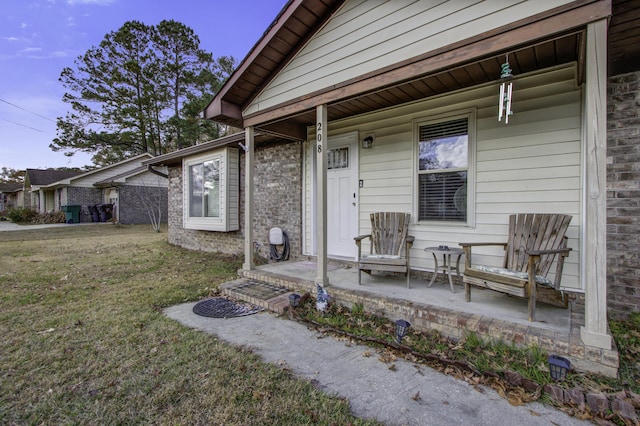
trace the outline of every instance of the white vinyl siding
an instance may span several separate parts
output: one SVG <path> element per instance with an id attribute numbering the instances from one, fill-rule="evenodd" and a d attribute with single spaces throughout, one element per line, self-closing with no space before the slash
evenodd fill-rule
<path id="1" fill-rule="evenodd" d="M 71 185 L 75 187 L 93 187 L 95 183 L 109 180 L 136 169 L 142 166 L 142 162 L 153 157 L 146 155 L 142 155 L 134 158 L 122 161 L 113 165 L 107 166 L 74 178 L 70 178 Z"/>
<path id="2" fill-rule="evenodd" d="M 239 216 L 238 212 L 239 192 L 238 174 L 239 160 L 238 150 L 234 148 L 225 148 L 209 153 L 190 157 L 183 159 L 183 210 L 184 214 L 183 221 L 185 229 L 193 229 L 226 232 L 239 230 Z M 210 213 L 190 215 L 190 195 L 192 191 L 190 184 L 190 175 L 192 167 L 197 166 L 209 161 L 219 162 L 219 171 L 218 202 L 213 204 L 209 203 L 209 208 L 214 204 L 218 213 L 213 217 L 206 217 Z"/>
<path id="3" fill-rule="evenodd" d="M 580 289 L 579 268 L 580 250 L 579 229 L 582 222 L 581 115 L 581 91 L 575 84 L 575 67 L 569 66 L 527 76 L 514 76 L 512 115 L 507 125 L 498 121 L 498 82 L 335 122 L 329 123 L 329 136 L 358 130 L 361 138 L 366 134 L 375 133 L 373 149 L 360 150 L 359 177 L 363 184 L 359 191 L 359 234 L 367 234 L 370 228 L 369 213 L 377 211 L 398 211 L 412 213 L 410 233 L 417 238 L 412 251 L 412 268 L 430 270 L 434 268 L 432 256 L 422 251 L 425 247 L 445 244 L 456 248 L 459 242 L 506 242 L 509 214 L 522 212 L 541 213 L 564 213 L 574 215 L 567 234 L 572 251 L 565 264 L 562 285 L 567 288 Z M 474 191 L 474 226 L 416 223 L 416 203 L 417 167 L 414 124 L 423 120 L 474 108 L 476 112 L 475 129 L 475 146 L 470 167 L 474 167 L 475 187 L 469 186 L 468 192 Z M 473 262 L 500 266 L 503 254 L 500 249 L 476 249 Z M 309 221 L 306 221 L 306 237 L 310 236 Z M 310 214 L 310 204 L 306 203 L 306 215 Z M 310 182 L 307 172 L 307 195 Z"/>
<path id="4" fill-rule="evenodd" d="M 134 176 L 129 177 L 121 180 L 128 185 L 134 186 L 155 187 L 167 187 L 167 179 L 160 176 L 156 174 L 149 172 L 145 172 Z M 153 167 L 160 172 L 166 174 L 168 173 L 167 168 Z"/>
<path id="5" fill-rule="evenodd" d="M 317 91 L 392 65 L 402 60 L 424 54 L 441 48 L 455 41 L 463 40 L 570 2 L 571 0 L 444 0 L 420 1 L 398 0 L 348 0 L 330 20 L 261 92 L 245 110 L 244 115 L 252 114 Z"/>

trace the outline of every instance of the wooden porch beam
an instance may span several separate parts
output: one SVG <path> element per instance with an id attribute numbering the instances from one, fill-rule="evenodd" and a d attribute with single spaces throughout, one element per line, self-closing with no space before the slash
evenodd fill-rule
<path id="1" fill-rule="evenodd" d="M 305 126 L 299 125 L 294 125 L 287 122 L 279 122 L 259 127 L 259 131 L 269 134 L 281 137 L 298 141 L 303 141 L 307 140 L 307 131 Z"/>
<path id="2" fill-rule="evenodd" d="M 583 256 L 585 289 L 585 325 L 581 329 L 581 340 L 587 345 L 611 350 L 611 336 L 607 334 L 607 303 L 606 210 L 606 154 L 607 136 L 606 132 L 607 120 L 607 20 L 604 19 L 587 25 L 586 56 L 586 64 L 585 74 L 586 80 L 583 123 L 586 163 L 584 226 L 583 242 L 584 252 Z"/>
<path id="3" fill-rule="evenodd" d="M 375 71 L 330 87 L 292 100 L 244 117 L 244 125 L 257 125 L 300 113 L 312 109 L 318 105 L 329 104 L 378 89 L 395 85 L 400 82 L 410 80 L 452 67 L 509 51 L 515 47 L 531 43 L 538 40 L 583 26 L 587 23 L 611 16 L 611 0 L 603 0 L 584 4 L 575 8 L 567 9 L 553 16 L 547 16 L 529 23 L 516 26 L 511 24 L 486 34 L 482 34 L 433 51 L 391 67 Z"/>
<path id="4" fill-rule="evenodd" d="M 242 110 L 240 106 L 224 100 L 222 99 L 216 98 L 205 108 L 204 113 L 204 118 L 207 119 L 214 117 L 224 116 L 228 119 L 235 120 L 239 123 L 242 123 Z"/>

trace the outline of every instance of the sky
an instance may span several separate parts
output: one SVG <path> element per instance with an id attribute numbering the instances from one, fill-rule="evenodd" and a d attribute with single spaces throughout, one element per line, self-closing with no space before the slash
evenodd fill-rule
<path id="1" fill-rule="evenodd" d="M 67 158 L 62 152 L 53 152 L 48 146 L 56 136 L 56 118 L 65 116 L 70 107 L 61 100 L 65 91 L 58 79 L 64 67 L 74 67 L 74 59 L 100 43 L 106 34 L 117 30 L 127 21 L 136 20 L 153 26 L 165 19 L 173 19 L 193 29 L 200 39 L 202 49 L 212 53 L 214 57 L 233 56 L 239 63 L 260 38 L 287 2 L 286 0 L 13 0 L 0 0 L 0 166 L 18 170 L 29 168 L 80 167 L 91 165 L 91 155 L 82 153 Z"/>

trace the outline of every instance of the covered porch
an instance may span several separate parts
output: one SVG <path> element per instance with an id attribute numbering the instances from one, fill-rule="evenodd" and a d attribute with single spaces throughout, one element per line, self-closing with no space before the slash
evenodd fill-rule
<path id="1" fill-rule="evenodd" d="M 475 13 L 449 1 L 454 19 L 444 29 L 426 18 L 433 10 L 373 10 L 369 3 L 342 2 L 290 2 L 204 112 L 206 118 L 244 129 L 244 256 L 242 277 L 314 294 L 316 283 L 325 286 L 338 303 L 360 304 L 367 310 L 460 338 L 466 331 L 523 345 L 536 344 L 552 353 L 570 356 L 577 366 L 614 375 L 618 358 L 607 326 L 606 227 L 606 124 L 607 35 L 611 1 L 561 1 L 557 6 L 533 10 L 540 2 L 522 2 L 520 10 L 495 10 L 482 30 L 477 25 Z M 410 233 L 415 236 L 411 268 L 426 275 L 432 266 L 422 249 L 439 244 L 503 240 L 509 213 L 564 213 L 575 217 L 568 233 L 572 250 L 562 287 L 574 294 L 569 312 L 540 306 L 538 322 L 527 322 L 525 301 L 488 291 L 474 290 L 473 302 L 465 303 L 462 289 L 452 294 L 443 283 L 427 289 L 426 280 L 413 277 L 409 291 L 400 280 L 374 277 L 357 286 L 357 270 L 334 263 L 337 253 L 330 234 L 355 218 L 344 240 L 349 244 L 354 236 L 368 232 L 370 212 L 391 211 L 411 213 Z M 256 138 L 257 133 L 302 142 L 303 193 L 300 254 L 316 261 L 254 266 Z M 424 213 L 432 206 L 419 157 L 422 134 L 458 121 L 464 121 L 469 142 L 460 157 L 466 161 L 459 171 L 465 179 L 464 217 L 456 222 Z M 353 135 L 349 151 L 356 154 L 346 164 L 353 164 L 352 184 L 343 195 L 330 186 L 328 156 L 336 154 L 332 141 Z M 513 79 L 517 92 L 515 112 L 508 120 L 502 118 L 504 96 L 497 91 L 504 74 Z M 345 39 L 350 34 L 362 34 L 352 53 Z M 501 263 L 495 252 L 481 252 L 493 264 Z M 404 36 L 407 22 L 414 22 L 413 39 Z M 393 28 L 381 35 L 375 28 Z M 363 143 L 370 136 L 376 148 Z M 379 25 L 370 25 L 372 16 Z"/>
<path id="2" fill-rule="evenodd" d="M 519 346 L 537 345 L 551 354 L 569 356 L 577 369 L 615 376 L 618 364 L 618 355 L 615 346 L 610 350 L 587 347 L 580 338 L 580 330 L 584 325 L 584 305 L 576 299 L 571 300 L 568 310 L 539 303 L 537 309 L 538 321 L 529 322 L 527 316 L 527 300 L 488 290 L 474 290 L 472 302 L 465 302 L 464 287 L 454 274 L 454 293 L 450 288 L 445 274 L 439 273 L 432 287 L 427 287 L 433 275 L 426 273 L 412 273 L 409 289 L 403 276 L 390 274 L 363 275 L 362 285 L 358 285 L 358 270 L 352 263 L 330 260 L 327 266 L 327 273 L 331 284 L 325 288 L 333 301 L 351 307 L 356 304 L 362 305 L 365 310 L 394 320 L 405 319 L 418 329 L 427 330 L 436 330 L 449 337 L 460 338 L 472 332 L 486 339 L 497 339 Z M 280 313 L 288 303 L 288 296 L 291 292 L 316 294 L 315 278 L 317 265 L 314 258 L 310 259 L 275 263 L 259 266 L 251 270 L 240 270 L 241 280 L 223 285 L 223 292 L 229 296 L 254 303 Z M 263 283 L 288 290 L 272 297 L 251 287 L 252 282 L 259 286 Z"/>

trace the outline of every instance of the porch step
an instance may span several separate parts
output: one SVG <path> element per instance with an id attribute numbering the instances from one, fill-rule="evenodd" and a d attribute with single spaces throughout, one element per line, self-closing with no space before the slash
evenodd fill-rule
<path id="1" fill-rule="evenodd" d="M 283 287 L 252 279 L 242 278 L 231 282 L 225 283 L 220 286 L 223 295 L 242 301 L 254 304 L 270 311 L 281 314 L 289 304 L 289 300 L 288 296 L 294 292 Z"/>
<path id="2" fill-rule="evenodd" d="M 498 339 L 510 344 L 522 347 L 537 346 L 550 353 L 571 358 L 572 363 L 577 369 L 596 372 L 610 376 L 616 376 L 619 363 L 619 355 L 615 347 L 609 350 L 586 346 L 580 339 L 581 328 L 584 324 L 584 315 L 581 309 L 574 306 L 570 307 L 572 313 L 568 330 L 564 331 L 550 329 L 542 322 L 538 322 L 522 324 L 504 319 L 493 318 L 490 314 L 475 314 L 414 300 L 408 300 L 372 293 L 361 287 L 349 289 L 331 285 L 328 290 L 334 301 L 348 307 L 358 304 L 368 311 L 391 320 L 406 319 L 418 330 L 434 330 L 453 338 L 461 338 L 471 331 L 485 339 Z M 312 279 L 300 277 L 290 272 L 282 274 L 262 269 L 237 271 L 243 279 L 225 284 L 221 288 L 229 287 L 224 294 L 256 304 L 272 311 L 281 313 L 288 305 L 288 295 L 294 292 L 303 295 L 308 292 L 314 298 L 316 294 L 316 285 Z M 281 295 L 265 293 L 262 299 L 254 294 L 248 294 L 250 286 L 240 288 L 233 284 L 239 283 L 256 282 L 262 283 L 258 288 L 269 285 L 287 292 Z"/>

